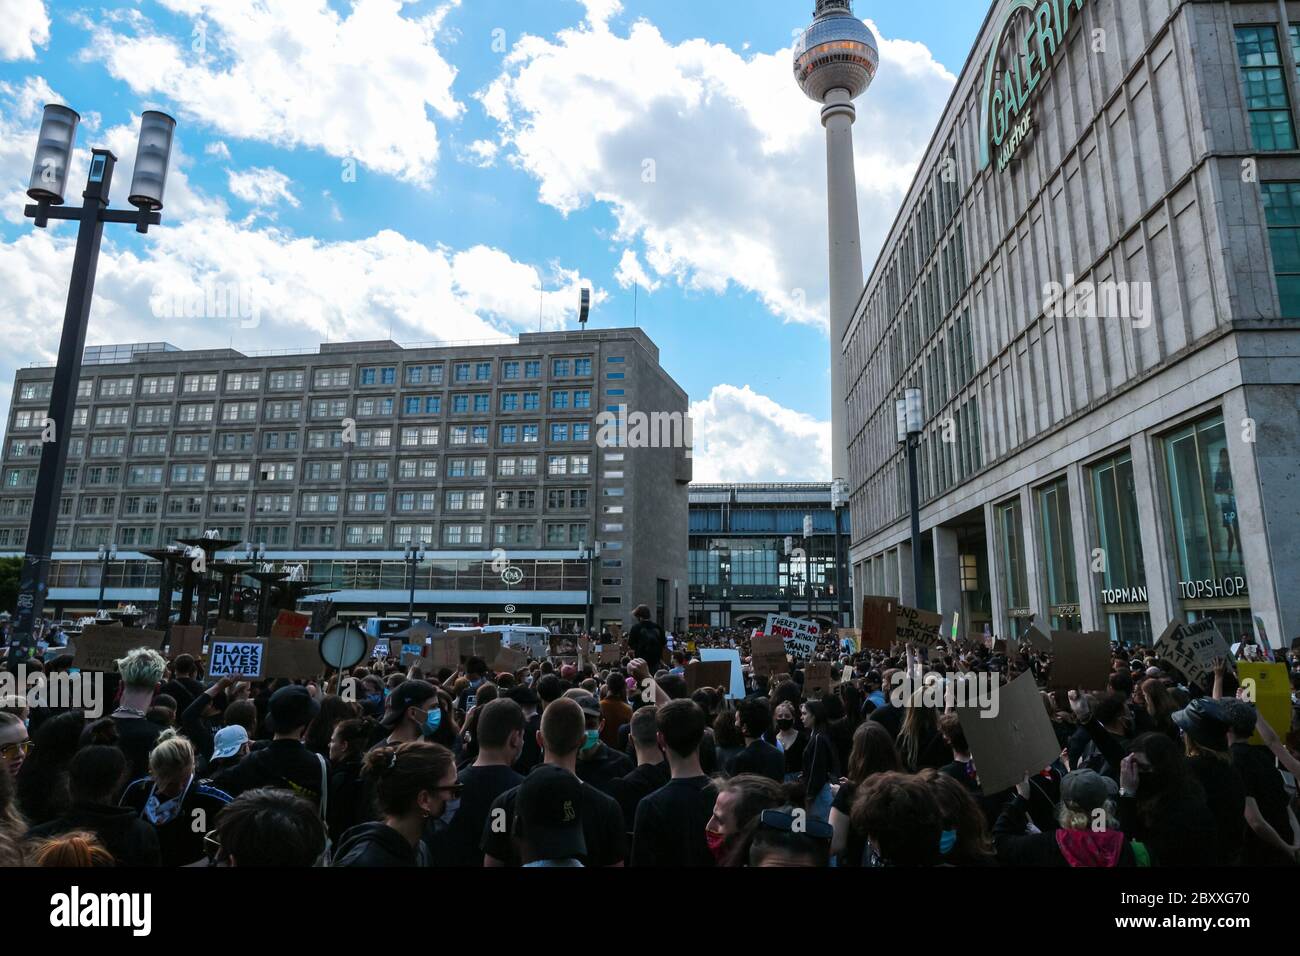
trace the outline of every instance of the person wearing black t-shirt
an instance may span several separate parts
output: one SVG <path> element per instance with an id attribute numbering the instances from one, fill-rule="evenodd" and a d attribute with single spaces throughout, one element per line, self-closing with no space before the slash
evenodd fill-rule
<path id="1" fill-rule="evenodd" d="M 671 778 L 670 768 L 658 743 L 658 729 L 655 706 L 645 706 L 635 712 L 630 725 L 629 736 L 636 753 L 638 763 L 636 769 L 622 777 L 610 781 L 604 789 L 618 801 L 623 812 L 625 823 L 630 826 L 635 820 L 637 807 L 641 800 L 669 782 Z"/>
<path id="2" fill-rule="evenodd" d="M 605 744 L 601 738 L 604 727 L 604 717 L 599 703 L 593 695 L 583 693 L 579 696 L 576 691 L 571 694 L 582 709 L 585 719 L 585 738 L 577 756 L 576 769 L 577 777 L 604 792 L 613 780 L 621 778 L 634 770 L 633 764 L 628 757 Z"/>
<path id="3" fill-rule="evenodd" d="M 658 867 L 713 866 L 715 861 L 707 843 L 706 832 L 717 797 L 717 790 L 700 766 L 699 749 L 706 727 L 706 714 L 693 700 L 672 700 L 657 709 L 658 738 L 668 761 L 672 777 L 668 783 L 642 800 L 637 809 L 633 832 L 632 865 Z"/>
<path id="4" fill-rule="evenodd" d="M 459 806 L 447 827 L 426 838 L 433 866 L 480 867 L 484 864 L 479 842 L 494 801 L 505 792 L 520 785 L 526 778 L 511 768 L 523 748 L 525 721 L 523 712 L 517 703 L 507 698 L 499 698 L 484 705 L 477 722 L 479 752 L 474 764 L 461 772 L 458 779 L 462 787 Z"/>
<path id="5" fill-rule="evenodd" d="M 270 787 L 290 790 L 318 808 L 323 810 L 323 787 L 327 786 L 327 769 L 324 758 L 308 750 L 302 742 L 310 721 L 319 713 L 319 705 L 304 686 L 289 685 L 278 690 L 271 696 L 268 706 L 268 717 L 274 739 L 265 747 L 254 751 L 234 766 L 218 773 L 211 783 L 234 798 L 248 790 Z"/>
<path id="6" fill-rule="evenodd" d="M 617 801 L 585 782 L 581 789 L 581 806 L 576 809 L 582 826 L 586 852 L 577 858 L 586 867 L 622 866 L 627 858 L 627 843 L 622 812 Z M 577 701 L 561 697 L 549 704 L 543 712 L 540 733 L 545 762 L 529 774 L 566 773 L 576 776 L 576 756 L 586 737 L 586 719 Z M 493 802 L 486 818 L 480 843 L 485 867 L 519 866 L 523 863 L 519 838 L 515 831 L 514 808 L 519 786 L 505 792 Z"/>
<path id="7" fill-rule="evenodd" d="M 130 781 L 147 776 L 149 772 L 149 755 L 165 727 L 147 719 L 147 714 L 165 671 L 166 661 L 157 651 L 145 648 L 137 648 L 130 651 L 117 665 L 122 685 L 121 695 L 117 708 L 110 716 L 117 732 L 117 746 L 122 750 L 128 761 Z"/>
<path id="8" fill-rule="evenodd" d="M 540 730 L 541 715 L 538 709 L 540 701 L 538 693 L 530 687 L 521 686 L 511 689 L 507 696 L 521 706 L 525 719 L 525 725 L 523 739 L 523 748 L 512 768 L 519 774 L 526 775 L 536 766 L 542 762 L 542 754 L 537 742 L 537 736 Z"/>
<path id="9" fill-rule="evenodd" d="M 1232 765 L 1244 782 L 1246 797 L 1245 817 L 1248 827 L 1244 849 L 1244 863 L 1255 866 L 1280 865 L 1297 862 L 1296 844 L 1300 841 L 1300 834 L 1294 833 L 1285 785 L 1272 754 L 1267 747 L 1249 744 L 1258 724 L 1258 711 L 1254 706 L 1242 700 L 1229 699 L 1222 702 L 1225 719 L 1228 723 L 1228 739 Z"/>
<path id="10" fill-rule="evenodd" d="M 725 769 L 729 776 L 745 773 L 759 774 L 780 783 L 784 781 L 786 770 L 786 759 L 783 753 L 763 739 L 772 729 L 771 711 L 767 699 L 763 697 L 751 697 L 741 702 L 737 708 L 737 722 L 746 744 L 745 748 L 733 757 Z"/>

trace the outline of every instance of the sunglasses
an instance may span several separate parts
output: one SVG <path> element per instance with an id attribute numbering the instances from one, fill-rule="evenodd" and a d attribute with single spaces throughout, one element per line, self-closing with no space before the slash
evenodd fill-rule
<path id="1" fill-rule="evenodd" d="M 11 760 L 21 755 L 25 757 L 31 751 L 32 745 L 31 740 L 26 740 L 18 742 L 0 745 L 0 758 L 7 760 Z"/>

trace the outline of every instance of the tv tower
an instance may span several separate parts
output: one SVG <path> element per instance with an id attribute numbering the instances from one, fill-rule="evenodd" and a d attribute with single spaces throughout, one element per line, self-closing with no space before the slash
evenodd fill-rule
<path id="1" fill-rule="evenodd" d="M 847 380 L 841 344 L 864 286 L 852 129 L 857 113 L 852 101 L 863 94 L 872 83 L 880 63 L 877 42 L 871 30 L 853 14 L 852 0 L 815 0 L 814 21 L 794 46 L 794 75 L 801 88 L 812 99 L 823 104 L 822 120 L 827 136 L 830 257 L 830 313 L 833 479 L 848 480 L 848 439 L 846 421 Z"/>

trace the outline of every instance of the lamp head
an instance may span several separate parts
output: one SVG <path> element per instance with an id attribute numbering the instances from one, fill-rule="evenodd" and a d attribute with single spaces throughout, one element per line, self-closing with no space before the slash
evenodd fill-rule
<path id="1" fill-rule="evenodd" d="M 80 117 L 77 112 L 65 106 L 54 104 L 47 104 L 44 109 L 27 195 L 38 202 L 48 202 L 52 205 L 61 205 L 64 201 L 70 162 Z"/>
<path id="2" fill-rule="evenodd" d="M 147 111 L 142 114 L 135 168 L 128 201 L 142 210 L 155 212 L 162 209 L 168 170 L 176 123 L 172 117 L 159 111 Z"/>

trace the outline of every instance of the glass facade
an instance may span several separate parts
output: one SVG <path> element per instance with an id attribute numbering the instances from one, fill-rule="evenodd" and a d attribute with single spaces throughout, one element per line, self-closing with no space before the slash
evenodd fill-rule
<path id="1" fill-rule="evenodd" d="M 1166 436 L 1163 441 L 1174 553 L 1177 567 L 1179 596 L 1190 616 L 1224 618 L 1224 633 L 1234 630 L 1230 621 L 1240 618 L 1241 633 L 1250 633 L 1251 626 L 1234 482 L 1230 465 L 1224 419 L 1217 414 Z M 1238 614 L 1219 614 L 1236 608 Z"/>
<path id="2" fill-rule="evenodd" d="M 1262 196 L 1280 303 L 1280 316 L 1290 318 L 1300 318 L 1300 182 L 1267 182 L 1261 184 Z"/>
<path id="3" fill-rule="evenodd" d="M 1041 534 L 1043 569 L 1052 628 L 1063 630 L 1078 630 L 1081 626 L 1078 602 L 1078 583 L 1076 575 L 1068 482 L 1063 478 L 1036 490 Z"/>
<path id="4" fill-rule="evenodd" d="M 1100 554 L 1096 554 L 1093 570 L 1099 570 L 1103 577 L 1102 605 L 1107 617 L 1112 640 L 1151 642 L 1151 627 L 1147 610 L 1148 597 L 1132 457 L 1128 452 L 1091 467 L 1092 488 Z"/>
<path id="5" fill-rule="evenodd" d="M 1251 25 L 1236 27 L 1236 44 L 1253 145 L 1260 151 L 1275 151 L 1296 149 L 1296 140 L 1286 80 L 1283 70 L 1277 31 L 1274 25 Z"/>
<path id="6" fill-rule="evenodd" d="M 1031 605 L 1027 583 L 1022 532 L 1021 507 L 1019 499 L 994 508 L 997 535 L 1000 574 L 1003 584 L 1003 595 L 1006 611 L 1002 632 L 1007 638 L 1019 638 L 1024 634 L 1030 622 Z"/>

